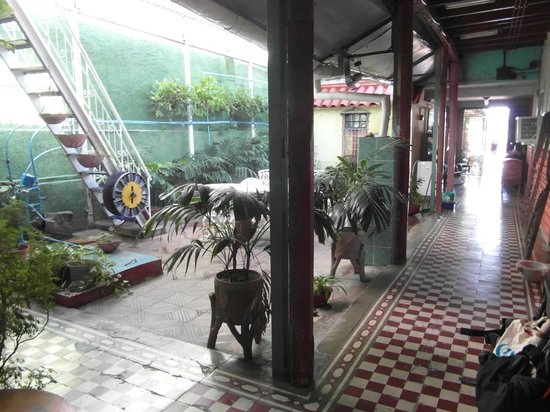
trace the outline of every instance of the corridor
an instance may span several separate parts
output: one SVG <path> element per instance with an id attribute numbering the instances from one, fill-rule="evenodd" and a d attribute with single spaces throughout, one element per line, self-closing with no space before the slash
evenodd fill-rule
<path id="1" fill-rule="evenodd" d="M 528 288 L 514 267 L 521 254 L 514 196 L 501 192 L 497 159 L 493 167 L 486 164 L 483 175 L 468 175 L 464 184 L 455 188 L 456 207 L 439 215 L 422 217 L 409 231 L 410 254 L 406 267 L 372 268 L 373 280 L 362 285 L 354 275 L 339 273 L 347 285 L 356 285 L 348 295 L 338 298 L 356 301 L 342 313 L 315 322 L 315 328 L 326 328 L 321 334 L 316 329 L 316 383 L 313 389 L 297 389 L 272 380 L 269 362 L 262 355 L 259 361 L 244 363 L 237 353 L 228 353 L 221 344 L 218 352 L 178 339 L 176 334 L 161 334 L 123 322 L 132 315 L 128 312 L 116 319 L 94 317 L 89 309 L 55 310 L 43 335 L 29 342 L 21 353 L 30 364 L 54 368 L 57 382 L 46 389 L 63 396 L 77 411 L 404 411 L 476 411 L 474 387 L 461 383 L 461 377 L 475 377 L 478 364 L 477 355 L 484 346 L 482 339 L 458 334 L 459 327 L 498 328 L 501 318 L 529 318 L 540 304 L 541 290 L 536 287 Z M 140 296 L 140 289 L 156 285 L 154 296 L 160 297 L 163 283 L 136 285 L 134 297 Z M 116 313 L 116 307 L 125 301 L 112 298 L 101 301 Z M 270 338 L 262 343 L 262 354 L 270 352 Z M 145 298 L 136 300 L 134 312 L 145 305 Z M 164 287 L 176 294 L 169 282 Z"/>

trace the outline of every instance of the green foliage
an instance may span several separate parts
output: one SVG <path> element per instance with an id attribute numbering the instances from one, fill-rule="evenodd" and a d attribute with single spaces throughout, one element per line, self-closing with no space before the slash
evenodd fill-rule
<path id="1" fill-rule="evenodd" d="M 223 263 L 224 269 L 240 269 L 248 271 L 253 260 L 257 262 L 258 253 L 269 251 L 269 243 L 265 235 L 268 231 L 270 222 L 267 202 L 264 198 L 229 187 L 214 189 L 204 185 L 191 183 L 179 186 L 162 195 L 173 202 L 151 217 L 144 227 L 145 236 L 154 234 L 158 226 L 163 226 L 170 235 L 182 235 L 191 224 L 193 234 L 200 229 L 201 237 L 192 240 L 190 244 L 181 247 L 168 258 L 164 265 L 170 273 L 184 263 L 186 274 L 192 261 L 196 267 L 199 258 L 208 255 L 211 261 L 216 259 Z"/>
<path id="2" fill-rule="evenodd" d="M 0 0 L 0 17 L 8 15 L 11 13 L 11 9 L 5 0 Z M 4 40 L 0 39 L 0 48 L 4 47 L 5 48 L 9 50 L 13 50 L 13 45 L 12 45 L 8 42 Z"/>
<path id="3" fill-rule="evenodd" d="M 129 284 L 126 280 L 122 280 L 120 276 L 115 274 L 113 269 L 116 264 L 107 258 L 102 250 L 97 248 L 91 248 L 79 245 L 76 246 L 64 245 L 66 254 L 66 264 L 69 268 L 72 266 L 85 266 L 89 267 L 90 275 L 81 285 L 69 285 L 69 289 L 75 289 L 80 291 L 89 289 L 95 287 L 108 286 L 112 285 L 114 288 L 114 293 L 118 295 L 129 291 Z"/>
<path id="4" fill-rule="evenodd" d="M 21 215 L 15 211 L 23 211 L 18 201 L 0 208 L 0 389 L 17 388 L 43 388 L 45 384 L 52 381 L 51 370 L 45 369 L 31 370 L 24 366 L 23 361 L 16 357 L 16 353 L 24 342 L 34 339 L 42 332 L 47 321 L 42 324 L 25 309 L 31 305 L 38 310 L 44 311 L 47 315 L 53 306 L 53 297 L 57 288 L 55 268 L 56 261 L 44 242 L 39 239 L 38 235 L 30 226 L 20 225 L 14 226 L 10 217 Z M 25 254 L 19 253 L 17 246 L 21 244 L 21 233 L 25 233 L 25 244 L 29 248 Z"/>
<path id="5" fill-rule="evenodd" d="M 414 205 L 421 206 L 424 202 L 424 198 L 419 191 L 419 186 L 423 183 L 423 179 L 417 177 L 416 172 L 414 172 L 411 176 L 409 188 L 409 194 L 408 201 L 409 199 L 409 204 Z"/>
<path id="6" fill-rule="evenodd" d="M 260 96 L 251 96 L 250 91 L 244 88 L 240 88 L 233 91 L 230 96 L 229 107 L 229 117 L 236 120 L 246 120 L 251 121 L 255 119 L 259 116 L 267 112 L 268 105 L 266 100 Z"/>
<path id="7" fill-rule="evenodd" d="M 341 281 L 332 276 L 328 275 L 318 275 L 313 277 L 313 293 L 324 297 L 325 300 L 328 300 L 334 291 L 338 291 L 343 293 L 347 296 L 347 292 L 344 287 Z"/>
<path id="8" fill-rule="evenodd" d="M 229 95 L 227 90 L 212 76 L 203 76 L 199 82 L 191 88 L 190 95 L 193 113 L 193 115 L 202 118 L 210 118 L 210 115 L 214 113 L 223 112 L 228 110 L 229 102 Z"/>
<path id="9" fill-rule="evenodd" d="M 188 86 L 182 81 L 175 79 L 166 79 L 161 81 L 156 82 L 150 98 L 152 107 L 156 117 L 173 120 L 183 119 L 187 117 L 189 104 L 190 90 Z"/>
<path id="10" fill-rule="evenodd" d="M 314 196 L 314 206 L 327 212 L 332 218 L 336 229 L 340 231 L 349 226 L 355 234 L 361 231 L 368 233 L 379 233 L 388 227 L 391 219 L 391 206 L 393 201 L 405 202 L 405 197 L 392 186 L 381 182 L 388 179 L 387 174 L 380 170 L 381 164 L 375 162 L 376 156 L 381 152 L 405 145 L 398 140 L 394 140 L 374 152 L 367 158 L 357 164 L 343 157 L 338 157 L 339 163 L 335 166 L 327 168 L 325 172 L 315 179 Z"/>
<path id="11" fill-rule="evenodd" d="M 248 177 L 256 177 L 259 170 L 268 168 L 269 163 L 268 156 L 268 144 L 266 139 L 239 137 L 240 138 L 226 139 L 213 145 L 205 150 L 198 152 L 193 156 L 170 162 L 150 162 L 146 164 L 152 176 L 152 185 L 156 185 L 165 191 L 172 187 L 187 183 L 220 183 L 238 181 Z"/>
<path id="12" fill-rule="evenodd" d="M 228 113 L 229 117 L 236 120 L 245 120 L 250 121 L 267 112 L 268 108 L 267 100 L 260 96 L 251 96 L 249 90 L 245 88 L 239 88 L 232 91 L 221 84 L 212 76 L 204 76 L 192 87 L 188 87 L 183 81 L 176 79 L 166 79 L 156 82 L 151 93 L 151 107 L 157 118 L 173 120 L 182 120 L 187 119 L 189 106 L 194 117 L 211 120 L 215 116 L 221 117 L 223 113 Z"/>

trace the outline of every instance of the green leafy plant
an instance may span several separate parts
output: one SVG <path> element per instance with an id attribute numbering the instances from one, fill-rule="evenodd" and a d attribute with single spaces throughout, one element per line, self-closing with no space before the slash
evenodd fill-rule
<path id="1" fill-rule="evenodd" d="M 205 76 L 200 79 L 201 80 L 190 89 L 190 98 L 192 107 L 193 115 L 199 117 L 209 119 L 210 115 L 217 112 L 223 112 L 228 110 L 229 93 L 213 76 Z"/>
<path id="2" fill-rule="evenodd" d="M 156 82 L 150 97 L 152 108 L 156 117 L 173 120 L 177 120 L 187 118 L 190 95 L 190 88 L 183 82 L 177 79 L 167 79 Z"/>
<path id="3" fill-rule="evenodd" d="M 231 92 L 229 100 L 229 117 L 235 120 L 246 120 L 251 121 L 255 119 L 259 116 L 267 112 L 268 105 L 266 100 L 260 96 L 252 96 L 249 89 L 239 88 Z"/>
<path id="4" fill-rule="evenodd" d="M 88 275 L 82 280 L 77 283 L 72 282 L 68 286 L 70 290 L 82 291 L 96 287 L 109 286 L 113 285 L 115 296 L 129 291 L 129 283 L 125 280 L 121 279 L 120 275 L 115 274 L 113 269 L 116 264 L 112 261 L 108 260 L 102 250 L 79 245 L 76 246 L 66 245 L 67 254 L 66 261 L 66 266 L 70 269 L 76 266 L 88 268 Z"/>
<path id="5" fill-rule="evenodd" d="M 20 213 L 15 213 L 17 209 L 24 214 L 24 210 L 19 201 L 0 207 L 0 389 L 23 388 L 43 389 L 49 382 L 54 381 L 51 369 L 43 368 L 32 370 L 25 366 L 24 362 L 16 355 L 22 344 L 37 337 L 44 329 L 47 322 L 49 312 L 53 306 L 53 297 L 57 287 L 57 275 L 55 271 L 55 258 L 49 251 L 46 244 L 30 226 L 22 222 L 15 226 L 10 218 Z M 41 323 L 25 309 L 32 304 L 35 309 L 43 311 L 46 315 L 46 321 Z M 21 241 L 21 233 L 25 233 L 25 243 L 29 246 L 24 255 L 18 252 L 16 247 Z"/>
<path id="6" fill-rule="evenodd" d="M 12 11 L 11 9 L 5 0 L 0 0 L 0 17 L 9 15 Z M 0 39 L 0 47 L 3 47 L 9 50 L 14 50 L 14 48 L 12 44 L 6 40 Z"/>
<path id="7" fill-rule="evenodd" d="M 341 281 L 332 276 L 328 275 L 318 275 L 313 277 L 313 294 L 319 295 L 323 297 L 325 301 L 328 301 L 332 294 L 336 291 L 340 292 L 346 295 L 348 294 L 344 287 Z"/>
<path id="8" fill-rule="evenodd" d="M 368 158 L 362 160 L 358 163 L 343 157 L 338 157 L 338 162 L 335 166 L 329 167 L 315 179 L 314 192 L 314 202 L 315 206 L 327 212 L 333 220 L 335 228 L 339 231 L 349 228 L 355 233 L 362 231 L 368 234 L 379 233 L 388 227 L 391 219 L 391 206 L 394 201 L 406 202 L 406 198 L 390 184 L 385 182 L 389 180 L 389 176 L 380 169 L 382 165 L 374 160 L 379 153 L 395 148 L 404 144 L 399 141 L 395 140 L 374 151 Z"/>
<path id="9" fill-rule="evenodd" d="M 424 198 L 419 191 L 419 186 L 423 183 L 423 179 L 417 177 L 416 173 L 412 173 L 409 186 L 409 195 L 408 199 L 410 205 L 413 205 L 421 207 L 424 202 Z"/>

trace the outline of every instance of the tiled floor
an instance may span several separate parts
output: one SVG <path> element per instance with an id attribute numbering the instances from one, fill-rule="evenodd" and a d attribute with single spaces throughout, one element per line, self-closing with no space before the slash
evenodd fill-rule
<path id="1" fill-rule="evenodd" d="M 26 345 L 23 354 L 30 364 L 47 366 L 55 369 L 58 382 L 47 389 L 65 397 L 77 411 L 266 411 L 270 410 L 323 411 L 475 411 L 475 388 L 461 383 L 460 377 L 475 377 L 477 366 L 477 355 L 484 346 L 481 339 L 458 334 L 459 327 L 493 328 L 498 326 L 502 317 L 530 317 L 540 302 L 540 290 L 536 287 L 527 288 L 514 267 L 521 254 L 513 199 L 500 193 L 500 188 L 486 171 L 485 177 L 470 176 L 464 185 L 456 189 L 457 204 L 454 211 L 426 218 L 411 229 L 410 256 L 405 267 L 372 268 L 369 272 L 370 282 L 362 283 L 343 265 L 339 273 L 348 288 L 348 295 L 336 296 L 332 311 L 321 311 L 316 322 L 316 385 L 311 389 L 296 389 L 272 380 L 270 370 L 270 340 L 268 335 L 258 350 L 256 362 L 241 362 L 239 348 L 226 336 L 218 341 L 218 352 L 205 349 L 203 326 L 209 322 L 208 306 L 193 297 L 203 293 L 197 279 L 180 277 L 176 281 L 166 275 L 135 287 L 133 295 L 119 299 L 106 299 L 79 309 L 57 309 L 43 335 Z M 166 243 L 151 243 L 148 248 L 167 254 Z M 323 251 L 315 258 L 320 271 L 325 265 Z M 194 284 L 197 291 L 189 293 Z"/>

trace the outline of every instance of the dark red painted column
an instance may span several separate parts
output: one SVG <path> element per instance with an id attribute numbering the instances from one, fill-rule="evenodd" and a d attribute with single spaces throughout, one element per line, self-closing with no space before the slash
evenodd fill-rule
<path id="1" fill-rule="evenodd" d="M 457 124 L 458 116 L 458 62 L 452 60 L 450 64 L 449 89 L 449 149 L 447 158 L 448 170 L 454 172 L 456 153 L 458 130 Z M 454 187 L 454 173 L 448 173 L 447 187 L 447 191 L 452 192 Z"/>
<path id="2" fill-rule="evenodd" d="M 313 75 L 312 71 L 313 49 L 313 0 L 282 0 L 267 2 L 268 12 L 268 42 L 269 60 L 268 64 L 270 111 L 270 165 L 271 237 L 272 314 L 273 375 L 297 386 L 307 386 L 313 383 L 313 356 L 314 352 L 312 287 L 313 269 L 313 150 Z"/>
<path id="3" fill-rule="evenodd" d="M 394 135 L 410 144 L 411 134 L 410 126 L 411 122 L 412 86 L 412 53 L 413 29 L 412 25 L 413 9 L 413 0 L 404 0 L 394 3 L 392 30 L 392 42 L 394 53 L 394 74 L 393 115 L 392 129 Z M 407 235 L 407 223 L 408 217 L 406 204 L 396 202 L 393 209 L 394 252 L 392 264 L 402 264 L 406 261 Z M 394 173 L 397 184 L 397 189 L 404 194 L 408 194 L 409 178 L 409 151 L 407 147 L 396 151 L 394 167 Z"/>
<path id="4" fill-rule="evenodd" d="M 445 153 L 445 120 L 447 88 L 448 56 L 448 50 L 446 46 L 442 46 L 438 51 L 437 56 L 436 63 L 438 70 L 436 70 L 436 80 L 439 86 L 439 92 L 436 96 L 437 102 L 437 116 L 435 120 L 437 128 L 437 154 L 436 161 L 437 165 L 436 169 L 435 200 L 435 210 L 439 212 L 442 210 L 442 197 L 443 175 L 443 165 Z M 454 169 L 448 171 L 448 175 L 453 173 Z"/>

